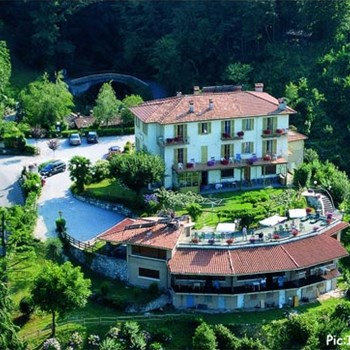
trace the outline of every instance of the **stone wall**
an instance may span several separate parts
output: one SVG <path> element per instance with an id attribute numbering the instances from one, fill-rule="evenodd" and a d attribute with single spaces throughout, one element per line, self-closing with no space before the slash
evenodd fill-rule
<path id="1" fill-rule="evenodd" d="M 95 199 L 91 198 L 87 198 L 82 196 L 76 195 L 74 195 L 75 198 L 86 203 L 97 206 L 104 209 L 110 210 L 127 217 L 133 217 L 135 216 L 130 209 L 126 207 L 121 204 L 115 204 Z"/>
<path id="2" fill-rule="evenodd" d="M 81 264 L 102 275 L 109 278 L 116 279 L 127 282 L 127 264 L 126 260 L 114 258 L 99 254 L 87 252 L 73 246 L 69 244 L 68 249 L 69 253 Z"/>

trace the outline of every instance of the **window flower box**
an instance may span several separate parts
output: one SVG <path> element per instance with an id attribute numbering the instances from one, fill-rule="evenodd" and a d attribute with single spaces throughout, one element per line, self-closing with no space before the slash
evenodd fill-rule
<path id="1" fill-rule="evenodd" d="M 243 131 L 239 131 L 238 133 L 237 131 L 237 136 L 241 138 L 242 137 L 244 136 L 244 132 Z"/>
<path id="2" fill-rule="evenodd" d="M 263 129 L 263 134 L 266 135 L 270 135 L 271 134 L 271 130 L 269 129 L 265 129 L 264 131 Z"/>
<path id="3" fill-rule="evenodd" d="M 222 132 L 222 137 L 226 139 L 230 139 L 231 137 L 231 135 L 229 133 L 225 132 L 223 134 Z"/>
<path id="4" fill-rule="evenodd" d="M 232 244 L 234 240 L 231 238 L 230 238 L 226 240 L 226 242 L 229 246 L 230 245 Z"/>

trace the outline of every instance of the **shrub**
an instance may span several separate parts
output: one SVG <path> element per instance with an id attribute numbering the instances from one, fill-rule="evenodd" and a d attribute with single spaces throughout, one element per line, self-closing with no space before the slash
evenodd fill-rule
<path id="1" fill-rule="evenodd" d="M 75 331 L 76 332 L 73 332 L 69 340 L 69 346 L 70 346 L 74 349 L 80 349 L 83 343 L 83 339 L 79 332 Z"/>
<path id="2" fill-rule="evenodd" d="M 42 350 L 61 350 L 61 346 L 57 339 L 55 338 L 50 338 L 46 340 L 43 345 Z"/>
<path id="3" fill-rule="evenodd" d="M 106 335 L 107 337 L 115 339 L 118 339 L 120 331 L 121 330 L 117 327 L 113 327 L 111 328 L 110 328 Z"/>
<path id="4" fill-rule="evenodd" d="M 20 300 L 19 307 L 20 312 L 26 315 L 26 316 L 30 316 L 30 314 L 32 314 L 35 308 L 34 302 L 30 296 L 25 296 Z"/>
<path id="5" fill-rule="evenodd" d="M 239 339 L 233 335 L 229 329 L 221 324 L 218 324 L 214 326 L 214 331 L 217 341 L 219 350 L 220 349 L 236 349 L 239 342 Z"/>
<path id="6" fill-rule="evenodd" d="M 203 323 L 196 328 L 195 333 L 192 339 L 193 349 L 204 350 L 210 350 L 215 349 L 217 348 L 217 344 L 215 334 L 212 328 L 207 324 L 203 322 Z"/>
<path id="7" fill-rule="evenodd" d="M 95 347 L 99 346 L 100 342 L 100 337 L 98 335 L 92 334 L 88 336 L 88 344 L 92 346 L 96 346 Z"/>
<path id="8" fill-rule="evenodd" d="M 110 338 L 106 338 L 100 343 L 99 350 L 119 350 L 124 349 L 124 348 L 120 342 L 118 340 Z"/>
<path id="9" fill-rule="evenodd" d="M 100 288 L 100 292 L 102 296 L 106 296 L 108 293 L 110 289 L 108 282 L 105 281 L 101 283 Z"/>
<path id="10" fill-rule="evenodd" d="M 25 145 L 24 152 L 25 154 L 30 155 L 34 155 L 39 153 L 37 152 L 39 152 L 37 148 L 31 145 Z"/>
<path id="11" fill-rule="evenodd" d="M 149 350 L 164 350 L 164 348 L 162 344 L 158 342 L 154 342 L 149 345 Z"/>
<path id="12" fill-rule="evenodd" d="M 202 209 L 200 205 L 197 203 L 190 203 L 186 208 L 187 211 L 190 216 L 192 217 L 193 221 L 196 221 L 201 214 L 202 213 Z"/>
<path id="13" fill-rule="evenodd" d="M 154 282 L 150 284 L 148 288 L 148 291 L 151 297 L 155 297 L 159 295 L 159 288 L 158 283 Z"/>
<path id="14" fill-rule="evenodd" d="M 66 220 L 63 218 L 57 218 L 56 221 L 56 231 L 59 233 L 63 233 L 65 231 L 66 227 Z"/>

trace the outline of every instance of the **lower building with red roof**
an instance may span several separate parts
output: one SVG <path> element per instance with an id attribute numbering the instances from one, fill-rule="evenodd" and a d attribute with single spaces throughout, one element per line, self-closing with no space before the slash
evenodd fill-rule
<path id="1" fill-rule="evenodd" d="M 296 305 L 301 301 L 305 302 L 315 300 L 319 295 L 335 289 L 338 275 L 338 260 L 348 255 L 340 240 L 341 232 L 350 225 L 334 214 L 331 219 L 325 216 L 299 218 L 285 221 L 274 227 L 262 227 L 248 237 L 239 230 L 228 232 L 198 232 L 193 229 L 193 224 L 188 216 L 177 218 L 156 218 L 126 219 L 102 234 L 99 238 L 113 245 L 125 245 L 127 254 L 128 282 L 136 286 L 147 287 L 153 283 L 157 283 L 159 287 L 171 293 L 173 304 L 176 308 L 194 308 L 227 310 L 274 307 L 281 307 L 287 305 Z"/>

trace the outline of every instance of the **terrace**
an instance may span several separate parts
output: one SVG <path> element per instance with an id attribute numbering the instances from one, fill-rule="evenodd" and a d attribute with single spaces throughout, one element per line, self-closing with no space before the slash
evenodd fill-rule
<path id="1" fill-rule="evenodd" d="M 321 234 L 326 230 L 337 224 L 341 221 L 341 216 L 334 213 L 327 216 L 322 216 L 318 214 L 308 214 L 305 216 L 292 219 L 288 219 L 280 216 L 280 221 L 273 225 L 269 226 L 262 226 L 256 229 L 249 230 L 243 229 L 238 231 L 234 223 L 228 225 L 226 231 L 221 229 L 219 224 L 217 228 L 213 229 L 208 228 L 199 230 L 193 230 L 189 236 L 182 236 L 179 242 L 179 247 L 192 247 L 196 246 L 207 247 L 214 247 L 217 249 L 223 248 L 227 249 L 229 247 L 233 249 L 245 247 L 254 247 L 285 243 L 294 240 L 298 240 Z M 275 216 L 268 219 L 272 219 L 278 216 Z"/>

